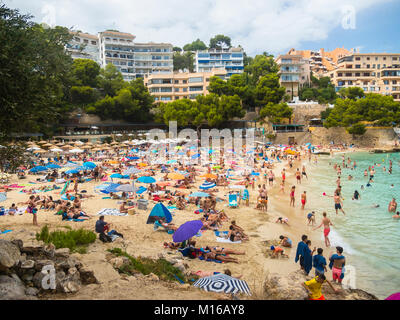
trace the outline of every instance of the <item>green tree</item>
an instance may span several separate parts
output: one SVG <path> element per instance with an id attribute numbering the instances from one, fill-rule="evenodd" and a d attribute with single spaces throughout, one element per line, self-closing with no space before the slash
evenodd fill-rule
<path id="1" fill-rule="evenodd" d="M 182 48 L 178 47 L 173 47 L 173 51 L 176 52 L 182 52 Z"/>
<path id="2" fill-rule="evenodd" d="M 247 75 L 247 82 L 250 86 L 255 87 L 259 81 L 261 77 L 273 73 L 278 74 L 279 68 L 272 56 L 256 55 L 254 59 L 250 62 L 248 66 L 245 67 L 245 72 Z"/>
<path id="3" fill-rule="evenodd" d="M 174 71 L 184 70 L 185 69 L 189 70 L 189 72 L 193 72 L 194 70 L 194 58 L 192 52 L 186 52 L 182 53 L 178 52 L 174 52 L 173 59 Z"/>
<path id="4" fill-rule="evenodd" d="M 220 34 L 210 39 L 210 42 L 209 47 L 212 49 L 231 48 L 231 38 L 227 36 Z"/>
<path id="5" fill-rule="evenodd" d="M 263 107 L 270 103 L 279 104 L 284 96 L 286 91 L 284 87 L 280 87 L 279 80 L 279 75 L 271 73 L 260 78 L 258 83 L 255 89 L 255 98 L 257 105 Z"/>
<path id="6" fill-rule="evenodd" d="M 260 110 L 260 118 L 263 119 L 267 117 L 268 117 L 269 121 L 277 124 L 282 123 L 284 119 L 286 119 L 290 120 L 292 116 L 293 112 L 292 108 L 291 108 L 285 103 L 274 103 L 270 102 L 264 107 Z"/>
<path id="7" fill-rule="evenodd" d="M 341 98 L 346 98 L 354 100 L 365 97 L 365 93 L 364 93 L 363 89 L 362 89 L 358 87 L 350 87 L 348 88 L 343 88 L 339 90 L 339 94 Z"/>
<path id="8" fill-rule="evenodd" d="M 206 50 L 207 48 L 206 44 L 202 41 L 200 39 L 196 39 L 198 40 L 191 42 L 193 43 L 187 44 L 183 47 L 183 50 L 187 52 L 187 51 L 191 51 Z"/>
<path id="9" fill-rule="evenodd" d="M 355 123 L 357 124 L 354 124 L 350 127 L 346 128 L 346 130 L 348 133 L 354 135 L 352 136 L 359 135 L 363 135 L 366 131 L 366 126 L 364 124 L 360 123 Z"/>
<path id="10" fill-rule="evenodd" d="M 99 88 L 103 93 L 104 95 L 108 95 L 112 97 L 116 95 L 118 91 L 127 86 L 127 82 L 124 81 L 122 74 L 118 70 L 113 64 L 107 64 L 105 68 L 100 71 L 99 80 Z"/>
<path id="11" fill-rule="evenodd" d="M 74 59 L 72 69 L 72 74 L 74 78 L 75 85 L 80 86 L 88 86 L 94 88 L 98 87 L 98 77 L 100 73 L 100 68 L 99 64 L 92 60 L 88 59 Z"/>
<path id="12" fill-rule="evenodd" d="M 70 90 L 71 102 L 76 105 L 83 106 L 96 102 L 98 98 L 98 97 L 95 90 L 89 86 L 72 86 Z"/>
<path id="13" fill-rule="evenodd" d="M 51 134 L 57 125 L 66 115 L 70 108 L 67 102 L 71 80 L 70 74 L 72 59 L 65 51 L 65 47 L 72 37 L 69 33 L 68 29 L 60 27 L 50 28 L 45 28 L 30 21 L 32 17 L 27 15 L 21 15 L 18 10 L 10 9 L 0 4 L 0 104 L 1 108 L 0 127 L 0 139 L 10 139 L 11 133 L 30 132 L 41 132 L 45 134 Z"/>

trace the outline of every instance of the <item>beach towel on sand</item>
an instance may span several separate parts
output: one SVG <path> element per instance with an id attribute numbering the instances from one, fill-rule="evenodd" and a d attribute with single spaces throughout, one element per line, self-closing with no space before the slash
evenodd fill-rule
<path id="1" fill-rule="evenodd" d="M 241 243 L 241 241 L 238 241 L 234 242 L 230 241 L 227 237 L 229 233 L 229 231 L 214 231 L 214 232 L 216 236 L 216 240 L 217 242 L 228 243 Z"/>
<path id="2" fill-rule="evenodd" d="M 216 237 L 216 241 L 219 242 L 226 243 L 230 243 L 237 244 L 242 242 L 240 240 L 238 241 L 233 242 L 228 239 L 219 237 Z"/>
<path id="3" fill-rule="evenodd" d="M 202 256 L 198 257 L 200 260 L 204 260 L 208 262 L 223 263 L 223 261 L 214 259 L 206 259 Z"/>
<path id="4" fill-rule="evenodd" d="M 114 209 L 102 209 L 96 214 L 100 216 L 102 215 L 119 216 L 125 216 L 129 215 L 126 213 L 122 213 L 118 211 L 120 210 Z"/>
<path id="5" fill-rule="evenodd" d="M 2 232 L 0 232 L 0 234 L 5 234 L 13 231 L 11 230 L 6 230 Z"/>

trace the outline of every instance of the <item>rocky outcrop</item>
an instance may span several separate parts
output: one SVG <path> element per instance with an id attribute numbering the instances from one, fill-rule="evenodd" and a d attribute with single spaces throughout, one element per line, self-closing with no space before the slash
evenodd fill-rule
<path id="1" fill-rule="evenodd" d="M 82 285 L 98 283 L 97 279 L 92 271 L 82 265 L 82 263 L 70 255 L 69 249 L 60 249 L 56 250 L 54 246 L 37 243 L 24 246 L 22 240 L 16 240 L 12 241 L 0 240 L 0 300 L 4 300 L 37 299 L 36 296 L 46 293 L 74 293 L 78 292 Z"/>
<path id="2" fill-rule="evenodd" d="M 20 250 L 18 246 L 8 241 L 4 240 L 0 240 L 0 271 L 6 272 L 9 268 L 11 268 L 18 263 L 21 255 Z"/>
<path id="3" fill-rule="evenodd" d="M 286 276 L 283 276 L 275 273 L 268 275 L 264 282 L 263 291 L 263 298 L 269 300 L 308 300 L 309 296 L 305 288 L 303 288 L 301 284 L 306 281 L 311 279 L 311 277 L 307 277 L 302 271 L 295 271 Z M 339 286 L 341 285 L 333 284 L 335 288 L 340 289 L 340 293 L 335 294 L 327 284 L 324 284 L 322 292 L 327 300 L 378 300 L 378 298 L 371 294 L 359 289 L 344 289 Z"/>

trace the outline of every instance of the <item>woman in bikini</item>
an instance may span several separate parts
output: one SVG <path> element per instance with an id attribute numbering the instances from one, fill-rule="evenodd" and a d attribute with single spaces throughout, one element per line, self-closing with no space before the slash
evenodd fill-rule
<path id="1" fill-rule="evenodd" d="M 295 204 L 295 186 L 292 186 L 290 193 L 290 206 L 293 206 L 294 208 Z"/>

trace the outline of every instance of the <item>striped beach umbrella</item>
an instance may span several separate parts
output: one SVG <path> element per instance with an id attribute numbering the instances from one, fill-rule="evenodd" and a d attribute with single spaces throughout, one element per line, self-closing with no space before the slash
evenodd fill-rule
<path id="1" fill-rule="evenodd" d="M 212 188 L 216 186 L 216 184 L 212 182 L 204 182 L 199 188 L 203 190 L 207 190 Z"/>
<path id="2" fill-rule="evenodd" d="M 204 289 L 205 291 L 221 293 L 222 292 L 230 294 L 235 294 L 239 292 L 245 293 L 250 296 L 251 294 L 248 284 L 243 280 L 237 279 L 232 277 L 225 274 L 218 274 L 213 276 L 205 277 L 201 278 L 194 283 L 194 286 Z"/>

